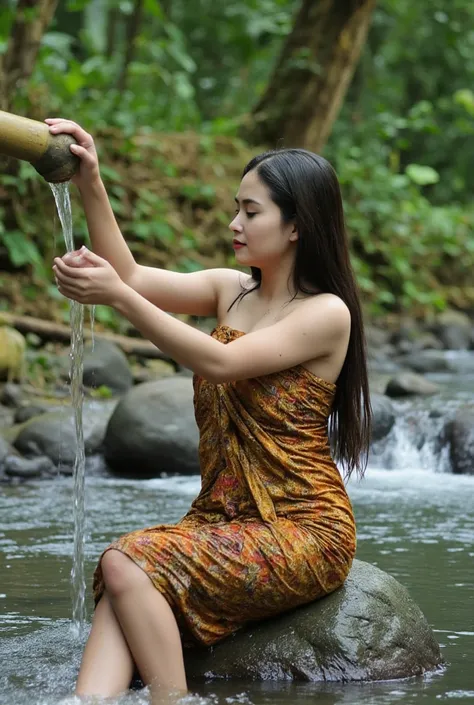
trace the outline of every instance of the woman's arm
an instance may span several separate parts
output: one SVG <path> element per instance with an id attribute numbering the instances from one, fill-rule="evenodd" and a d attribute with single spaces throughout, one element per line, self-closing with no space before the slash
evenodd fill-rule
<path id="1" fill-rule="evenodd" d="M 70 298 L 85 304 L 105 304 L 111 306 L 124 316 L 149 340 L 170 357 L 213 383 L 220 383 L 255 377 L 283 370 L 319 357 L 331 354 L 350 335 L 350 315 L 346 305 L 336 296 L 325 294 L 309 298 L 279 322 L 260 330 L 244 335 L 226 345 L 166 313 L 148 301 L 122 280 L 109 262 L 86 250 L 75 257 L 69 256 L 55 259 L 54 269 L 60 292 Z"/>
<path id="2" fill-rule="evenodd" d="M 79 187 L 93 251 L 106 260 L 112 265 L 123 281 L 127 282 L 132 277 L 138 266 L 125 240 L 117 223 L 103 182 L 100 180 L 84 184 Z"/>
<path id="3" fill-rule="evenodd" d="M 48 118 L 46 121 L 52 134 L 66 133 L 72 136 L 77 142 L 69 148 L 80 160 L 79 169 L 72 179 L 73 183 L 78 187 L 86 216 L 87 224 L 93 250 L 101 257 L 110 262 L 121 278 L 125 281 L 131 276 L 137 266 L 134 258 L 118 226 L 103 183 L 100 176 L 98 157 L 93 137 L 75 122 L 61 118 Z"/>
<path id="4" fill-rule="evenodd" d="M 240 337 L 226 345 L 163 312 L 155 307 L 129 287 L 124 286 L 119 292 L 113 307 L 123 315 L 149 340 L 170 357 L 214 384 L 251 378 L 283 370 L 319 357 L 331 354 L 350 334 L 350 314 L 345 304 L 339 298 L 332 295 L 322 295 L 306 301 L 280 321 L 275 324 Z"/>

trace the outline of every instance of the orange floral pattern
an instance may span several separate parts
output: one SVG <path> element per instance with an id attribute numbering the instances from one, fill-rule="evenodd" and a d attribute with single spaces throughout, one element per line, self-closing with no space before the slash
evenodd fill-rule
<path id="1" fill-rule="evenodd" d="M 210 646 L 249 622 L 267 618 L 330 593 L 343 583 L 349 571 L 356 548 L 355 525 L 351 505 L 339 472 L 331 457 L 327 428 L 336 386 L 317 377 L 300 364 L 284 371 L 250 379 L 214 385 L 198 376 L 194 377 L 194 399 L 196 419 L 200 432 L 201 490 L 187 514 L 175 525 L 159 525 L 127 534 L 107 547 L 122 551 L 144 570 L 172 607 L 186 643 L 191 639 Z M 226 344 L 245 333 L 219 324 L 211 335 Z M 94 577 L 94 598 L 98 601 L 104 589 L 99 561 Z"/>

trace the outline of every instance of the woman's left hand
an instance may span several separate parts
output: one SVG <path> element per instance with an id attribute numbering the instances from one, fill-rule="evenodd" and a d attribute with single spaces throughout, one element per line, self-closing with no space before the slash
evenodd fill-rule
<path id="1" fill-rule="evenodd" d="M 120 294 L 126 286 L 110 263 L 86 248 L 82 248 L 78 251 L 67 253 L 61 258 L 54 258 L 53 270 L 60 293 L 66 297 L 82 304 L 100 304 L 114 306 L 120 298 Z"/>

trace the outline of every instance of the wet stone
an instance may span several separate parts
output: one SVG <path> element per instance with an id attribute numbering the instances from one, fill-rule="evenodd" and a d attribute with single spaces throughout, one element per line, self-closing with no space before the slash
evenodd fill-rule
<path id="1" fill-rule="evenodd" d="M 426 619 L 405 588 L 389 574 L 365 562 L 355 560 L 345 584 L 331 595 L 273 619 L 249 627 L 208 649 L 198 647 L 185 653 L 186 669 L 189 677 L 260 680 L 339 681 L 371 681 L 399 679 L 421 674 L 438 668 L 442 663 L 440 648 Z"/>
<path id="2" fill-rule="evenodd" d="M 41 456 L 33 458 L 26 458 L 16 455 L 8 455 L 3 462 L 3 468 L 6 476 L 23 478 L 27 479 L 41 476 L 45 474 L 52 474 L 54 471 L 54 466 L 51 460 L 45 456 Z"/>
<path id="3" fill-rule="evenodd" d="M 40 415 L 46 412 L 48 410 L 43 407 L 35 405 L 26 405 L 18 408 L 14 415 L 14 423 L 24 423 L 30 419 Z"/>
<path id="4" fill-rule="evenodd" d="M 371 394 L 371 402 L 373 415 L 372 424 L 372 442 L 379 441 L 388 435 L 395 423 L 396 417 L 395 410 L 391 401 L 386 396 L 379 394 Z"/>
<path id="5" fill-rule="evenodd" d="M 0 403 L 5 406 L 15 408 L 20 406 L 23 397 L 23 393 L 20 385 L 12 383 L 8 383 L 4 385 L 0 398 Z"/>
<path id="6" fill-rule="evenodd" d="M 410 396 L 415 395 L 431 395 L 439 392 L 439 386 L 426 379 L 421 375 L 411 372 L 405 372 L 401 371 L 389 380 L 385 392 L 386 395 L 393 398 Z"/>

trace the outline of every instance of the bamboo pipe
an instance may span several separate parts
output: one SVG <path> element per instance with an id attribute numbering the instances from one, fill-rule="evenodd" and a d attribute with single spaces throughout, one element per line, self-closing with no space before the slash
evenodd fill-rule
<path id="1" fill-rule="evenodd" d="M 70 135 L 66 134 L 51 135 L 48 125 L 42 122 L 0 111 L 0 154 L 31 162 L 38 172 L 46 181 L 54 183 L 68 181 L 75 173 L 79 165 L 80 159 L 72 153 L 69 148 L 75 141 Z"/>

